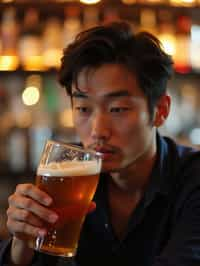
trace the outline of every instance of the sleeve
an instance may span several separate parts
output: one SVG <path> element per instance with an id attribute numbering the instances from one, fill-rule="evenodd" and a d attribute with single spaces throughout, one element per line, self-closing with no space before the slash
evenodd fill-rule
<path id="1" fill-rule="evenodd" d="M 161 255 L 157 257 L 153 266 L 200 266 L 200 187 L 193 190 L 186 198 L 185 196 L 182 205 L 181 210 L 178 211 L 176 215 L 176 220 L 173 227 L 171 235 L 167 244 L 161 253 Z"/>
<path id="2" fill-rule="evenodd" d="M 7 239 L 9 240 L 0 240 L 0 266 L 8 266 L 7 262 L 6 264 L 6 259 L 8 251 L 10 248 L 11 243 L 11 239 Z"/>
<path id="3" fill-rule="evenodd" d="M 57 257 L 44 254 L 42 254 L 43 259 L 42 263 L 44 264 L 40 264 L 41 266 L 45 265 L 46 266 L 78 266 L 75 260 L 76 259 L 61 257 Z M 31 266 L 38 266 L 38 264 L 34 264 Z"/>

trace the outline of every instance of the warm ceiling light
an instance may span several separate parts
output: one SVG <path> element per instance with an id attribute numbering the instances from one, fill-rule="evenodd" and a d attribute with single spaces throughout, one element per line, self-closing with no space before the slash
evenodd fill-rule
<path id="1" fill-rule="evenodd" d="M 81 3 L 88 4 L 95 4 L 101 1 L 102 0 L 80 0 Z"/>

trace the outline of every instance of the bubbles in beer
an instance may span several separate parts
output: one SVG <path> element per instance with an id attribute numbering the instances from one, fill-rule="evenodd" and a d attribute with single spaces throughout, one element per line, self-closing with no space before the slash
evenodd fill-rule
<path id="1" fill-rule="evenodd" d="M 40 250 L 41 251 L 59 256 L 71 257 L 75 254 L 77 247 L 81 228 L 88 210 L 89 205 L 95 193 L 99 178 L 99 174 L 101 161 L 90 160 L 92 161 L 77 161 L 53 162 L 46 165 L 40 164 L 37 174 L 36 183 L 37 187 L 45 192 L 52 197 L 53 201 L 50 207 L 54 212 L 56 212 L 59 218 L 55 224 L 46 224 L 46 226 L 48 233 L 45 237 Z"/>

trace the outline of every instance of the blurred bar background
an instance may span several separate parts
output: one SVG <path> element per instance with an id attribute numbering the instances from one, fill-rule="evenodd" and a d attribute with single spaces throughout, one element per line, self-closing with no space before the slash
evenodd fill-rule
<path id="1" fill-rule="evenodd" d="M 146 30 L 151 32 L 159 38 L 165 50 L 175 59 L 175 73 L 169 84 L 168 89 L 173 98 L 171 113 L 164 127 L 160 129 L 161 132 L 172 137 L 181 143 L 190 145 L 198 148 L 200 144 L 200 0 L 76 0 L 72 1 L 64 0 L 51 1 L 45 0 L 4 0 L 0 0 L 0 7 L 0 142 L 0 239 L 9 236 L 6 227 L 6 212 L 8 195 L 12 193 L 17 183 L 28 182 L 33 182 L 34 175 L 43 145 L 47 138 L 53 138 L 67 142 L 78 142 L 78 138 L 74 131 L 70 108 L 70 102 L 64 89 L 60 87 L 57 81 L 57 70 L 59 66 L 63 48 L 67 46 L 80 31 L 105 22 L 124 19 L 130 22 L 134 30 Z"/>

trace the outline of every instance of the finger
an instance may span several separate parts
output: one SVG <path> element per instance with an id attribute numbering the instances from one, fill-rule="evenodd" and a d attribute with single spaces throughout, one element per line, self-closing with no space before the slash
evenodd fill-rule
<path id="1" fill-rule="evenodd" d="M 88 210 L 88 214 L 89 213 L 93 212 L 96 208 L 96 203 L 92 201 L 89 206 Z"/>
<path id="2" fill-rule="evenodd" d="M 10 206 L 13 207 L 20 209 L 24 209 L 39 217 L 41 219 L 50 223 L 54 223 L 57 221 L 58 217 L 58 215 L 50 209 L 46 208 L 39 204 L 35 201 L 30 198 L 19 196 L 15 194 L 9 200 Z"/>
<path id="3" fill-rule="evenodd" d="M 42 227 L 44 226 L 44 222 L 40 219 L 30 212 L 24 209 L 18 209 L 14 207 L 10 207 L 7 211 L 7 215 L 9 219 L 17 221 L 25 222 L 36 227 Z"/>
<path id="4" fill-rule="evenodd" d="M 46 229 L 45 228 L 35 227 L 24 222 L 19 221 L 17 222 L 10 219 L 8 219 L 7 223 L 7 227 L 10 233 L 14 235 L 18 235 L 23 234 L 35 237 L 40 236 L 42 237 L 46 235 L 47 233 Z"/>
<path id="5" fill-rule="evenodd" d="M 16 193 L 19 194 L 26 196 L 27 196 L 46 206 L 49 206 L 52 202 L 52 198 L 45 192 L 39 189 L 39 188 L 32 184 L 19 184 L 21 185 L 17 185 L 16 189 Z"/>

